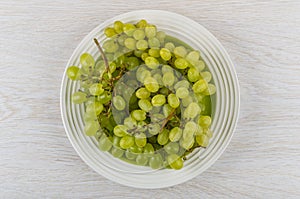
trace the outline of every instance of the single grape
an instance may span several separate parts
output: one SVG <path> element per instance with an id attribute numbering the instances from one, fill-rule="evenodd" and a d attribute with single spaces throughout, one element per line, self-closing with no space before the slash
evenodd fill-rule
<path id="1" fill-rule="evenodd" d="M 188 78 L 190 82 L 195 82 L 200 79 L 200 74 L 196 68 L 192 67 L 188 70 Z"/>
<path id="2" fill-rule="evenodd" d="M 125 136 L 121 138 L 120 143 L 120 147 L 123 149 L 127 149 L 133 146 L 134 144 L 134 137 L 133 137 L 129 135 L 125 135 Z"/>
<path id="3" fill-rule="evenodd" d="M 117 34 L 115 31 L 115 29 L 110 27 L 108 27 L 104 30 L 104 34 L 108 37 L 110 37 L 108 38 L 112 37 Z"/>
<path id="4" fill-rule="evenodd" d="M 147 21 L 143 19 L 139 21 L 136 25 L 137 28 L 145 28 L 147 25 Z"/>
<path id="5" fill-rule="evenodd" d="M 112 141 L 112 143 L 114 147 L 118 148 L 121 146 L 119 145 L 120 143 L 121 138 L 117 136 L 113 136 Z"/>
<path id="6" fill-rule="evenodd" d="M 123 156 L 124 152 L 125 151 L 119 148 L 113 147 L 112 146 L 111 153 L 115 158 L 121 158 Z"/>
<path id="7" fill-rule="evenodd" d="M 200 93 L 206 90 L 207 88 L 207 82 L 206 84 L 205 80 L 201 79 L 197 81 L 193 86 L 193 88 L 192 86 L 194 92 L 196 93 Z"/>
<path id="8" fill-rule="evenodd" d="M 181 87 L 177 89 L 176 92 L 176 96 L 181 99 L 186 98 L 189 94 L 189 93 L 188 89 L 184 87 Z"/>
<path id="9" fill-rule="evenodd" d="M 125 153 L 125 157 L 130 160 L 134 160 L 137 156 L 137 154 L 130 152 L 132 151 L 126 150 Z"/>
<path id="10" fill-rule="evenodd" d="M 142 53 L 141 58 L 144 62 L 145 60 L 149 55 L 148 54 L 148 53 Z M 137 48 L 139 49 L 138 46 Z M 142 40 L 141 39 L 141 41 L 142 41 Z M 139 42 L 139 41 L 138 40 L 138 42 Z"/>
<path id="11" fill-rule="evenodd" d="M 195 118 L 200 112 L 201 110 L 199 106 L 196 102 L 191 102 L 193 103 L 190 103 L 184 111 L 184 118 L 191 119 Z"/>
<path id="12" fill-rule="evenodd" d="M 193 137 L 197 131 L 198 127 L 198 126 L 195 122 L 191 121 L 190 121 L 186 123 L 183 131 L 183 139 L 189 139 L 193 138 Z"/>
<path id="13" fill-rule="evenodd" d="M 115 21 L 114 24 L 114 28 L 115 32 L 119 34 L 123 32 L 123 26 L 124 24 L 120 21 Z"/>
<path id="14" fill-rule="evenodd" d="M 80 62 L 83 68 L 94 67 L 95 63 L 95 61 L 93 57 L 88 53 L 83 53 L 80 57 Z"/>
<path id="15" fill-rule="evenodd" d="M 176 142 L 171 142 L 169 143 L 164 146 L 164 150 L 169 154 L 174 154 L 178 153 L 179 149 L 179 144 Z"/>
<path id="16" fill-rule="evenodd" d="M 120 96 L 119 95 L 114 97 L 113 98 L 113 102 L 112 102 L 115 108 L 120 111 L 125 109 L 126 105 L 126 103 L 124 99 Z"/>
<path id="17" fill-rule="evenodd" d="M 139 154 L 143 152 L 143 148 L 136 146 L 138 145 L 134 145 L 130 147 L 129 150 L 134 153 L 137 154 Z"/>
<path id="18" fill-rule="evenodd" d="M 145 28 L 145 34 L 148 38 L 152 38 L 155 37 L 156 33 L 156 31 L 157 31 L 155 26 L 153 25 L 147 25 Z"/>
<path id="19" fill-rule="evenodd" d="M 149 47 L 154 48 L 159 48 L 161 44 L 160 45 L 160 41 L 156 38 L 155 37 L 153 38 L 148 39 L 148 41 Z"/>
<path id="20" fill-rule="evenodd" d="M 124 34 L 120 35 L 117 39 L 118 44 L 122 46 L 124 46 L 125 39 L 129 37 L 128 36 Z"/>
<path id="21" fill-rule="evenodd" d="M 189 62 L 194 63 L 198 61 L 200 57 L 200 55 L 199 51 L 193 51 L 189 52 L 185 58 L 189 61 Z"/>
<path id="22" fill-rule="evenodd" d="M 156 58 L 149 56 L 145 59 L 145 64 L 151 69 L 157 69 L 159 65 L 159 62 Z"/>
<path id="23" fill-rule="evenodd" d="M 143 88 L 139 88 L 136 92 L 136 97 L 140 99 L 146 99 L 150 97 L 150 93 L 146 88 L 142 87 Z"/>
<path id="24" fill-rule="evenodd" d="M 134 39 L 139 40 L 141 40 L 145 38 L 145 33 L 142 29 L 138 29 L 134 31 L 133 35 Z"/>
<path id="25" fill-rule="evenodd" d="M 163 129 L 163 130 L 162 132 L 158 134 L 157 139 L 158 144 L 163 145 L 167 144 L 169 137 L 169 131 L 167 129 Z"/>
<path id="26" fill-rule="evenodd" d="M 146 89 L 150 92 L 157 92 L 159 89 L 159 85 L 157 81 L 152 77 L 146 77 L 144 80 L 144 84 Z"/>
<path id="27" fill-rule="evenodd" d="M 149 166 L 153 169 L 158 169 L 162 167 L 163 160 L 160 154 L 153 154 L 151 158 L 150 156 L 149 162 Z"/>
<path id="28" fill-rule="evenodd" d="M 166 99 L 164 95 L 160 94 L 155 95 L 152 99 L 151 102 L 153 106 L 161 106 L 165 104 L 166 103 Z"/>
<path id="29" fill-rule="evenodd" d="M 95 101 L 93 101 L 93 102 L 87 105 L 86 108 L 86 113 L 91 115 L 93 114 L 97 116 L 98 115 L 103 111 L 104 107 L 102 103 Z"/>
<path id="30" fill-rule="evenodd" d="M 148 47 L 148 42 L 147 41 L 142 39 L 143 40 L 138 40 L 136 43 L 136 48 L 139 50 L 143 51 L 147 49 Z"/>
<path id="31" fill-rule="evenodd" d="M 124 125 L 130 129 L 132 129 L 136 127 L 137 125 L 137 121 L 130 116 L 124 119 Z"/>
<path id="32" fill-rule="evenodd" d="M 146 145 L 147 141 L 146 135 L 143 133 L 138 133 L 140 134 L 136 134 L 135 137 L 135 144 L 139 147 L 144 147 Z"/>
<path id="33" fill-rule="evenodd" d="M 111 149 L 112 145 L 112 143 L 109 139 L 104 133 L 100 138 L 99 140 L 99 144 L 98 146 L 101 151 L 109 151 Z"/>
<path id="34" fill-rule="evenodd" d="M 198 124 L 204 128 L 208 128 L 211 124 L 211 117 L 209 116 L 200 116 L 199 121 L 198 119 Z"/>
<path id="35" fill-rule="evenodd" d="M 165 44 L 165 48 L 169 50 L 171 52 L 173 52 L 175 48 L 175 45 L 173 43 L 169 42 Z"/>
<path id="36" fill-rule="evenodd" d="M 169 133 L 169 138 L 171 142 L 175 142 L 179 141 L 182 135 L 182 130 L 178 127 L 174 127 L 174 129 L 173 127 Z"/>
<path id="37" fill-rule="evenodd" d="M 152 109 L 152 105 L 150 101 L 147 99 L 142 99 L 138 101 L 138 104 L 140 108 L 146 112 L 148 112 Z"/>
<path id="38" fill-rule="evenodd" d="M 163 75 L 164 74 L 168 72 L 173 72 L 174 70 L 171 66 L 167 65 L 163 65 L 161 69 Z"/>
<path id="39" fill-rule="evenodd" d="M 171 55 L 172 56 L 170 51 L 168 51 L 170 50 L 166 48 L 162 48 L 159 53 L 160 53 L 160 57 L 164 60 L 167 61 L 171 59 Z"/>
<path id="40" fill-rule="evenodd" d="M 207 147 L 209 142 L 209 138 L 204 134 L 200 134 L 202 135 L 197 135 L 196 137 L 196 141 L 199 145 L 203 147 Z"/>
<path id="41" fill-rule="evenodd" d="M 152 135 L 156 135 L 160 132 L 161 126 L 160 124 L 156 123 L 152 123 L 148 125 L 148 132 Z"/>
<path id="42" fill-rule="evenodd" d="M 173 72 L 168 72 L 163 74 L 163 79 L 162 79 L 164 86 L 169 87 L 173 85 L 175 80 L 175 77 Z"/>
<path id="43" fill-rule="evenodd" d="M 136 46 L 136 40 L 132 38 L 126 38 L 124 42 L 125 47 L 126 47 L 130 50 L 134 50 Z"/>
<path id="44" fill-rule="evenodd" d="M 96 84 L 92 84 L 89 89 L 89 91 L 92 95 L 97 96 L 103 93 L 104 91 L 102 84 L 98 83 L 94 83 Z"/>
<path id="45" fill-rule="evenodd" d="M 80 104 L 86 101 L 87 100 L 86 95 L 86 93 L 80 92 L 81 91 L 73 93 L 72 98 L 72 102 L 75 104 Z"/>
<path id="46" fill-rule="evenodd" d="M 103 47 L 104 50 L 109 53 L 113 53 L 117 51 L 119 48 L 119 46 L 116 41 L 115 41 L 111 39 L 112 40 L 108 40 L 104 42 Z"/>
<path id="47" fill-rule="evenodd" d="M 162 43 L 163 43 L 166 36 L 165 32 L 161 31 L 158 31 L 156 34 L 156 38 Z"/>
<path id="48" fill-rule="evenodd" d="M 103 92 L 103 93 L 98 96 L 97 95 L 97 99 L 100 103 L 104 104 L 108 103 L 111 99 L 112 97 L 110 93 L 106 91 Z"/>
<path id="49" fill-rule="evenodd" d="M 177 58 L 174 63 L 175 67 L 179 69 L 184 69 L 188 67 L 189 65 L 188 61 L 186 59 L 182 58 Z"/>
<path id="50" fill-rule="evenodd" d="M 194 144 L 194 142 L 195 142 L 193 137 L 187 137 L 187 139 L 180 139 L 180 143 L 179 141 L 181 147 L 186 150 L 187 150 L 191 149 Z"/>
<path id="51" fill-rule="evenodd" d="M 152 145 L 153 144 L 147 143 L 146 144 L 144 148 L 144 154 L 153 154 L 154 153 L 154 149 Z"/>
<path id="52" fill-rule="evenodd" d="M 126 35 L 131 36 L 132 36 L 134 31 L 136 28 L 133 24 L 127 23 L 123 25 L 123 31 Z"/>
<path id="53" fill-rule="evenodd" d="M 127 129 L 128 131 L 128 127 L 124 125 L 118 125 L 114 127 L 113 131 L 115 135 L 119 137 L 123 137 L 128 134 Z"/>
<path id="54" fill-rule="evenodd" d="M 215 85 L 211 84 L 209 84 L 208 83 L 207 88 L 204 92 L 203 90 L 203 95 L 214 95 L 216 93 L 216 89 Z"/>
<path id="55" fill-rule="evenodd" d="M 183 162 L 182 157 L 181 159 L 178 155 L 174 154 L 172 154 L 168 156 L 167 159 L 168 163 L 172 169 L 178 170 L 182 168 L 183 166 Z"/>
<path id="56" fill-rule="evenodd" d="M 160 50 L 156 48 L 150 48 L 148 51 L 149 56 L 157 58 L 161 57 L 160 56 Z"/>
<path id="57" fill-rule="evenodd" d="M 137 121 L 142 121 L 146 119 L 146 112 L 142 110 L 135 110 L 131 112 L 131 114 L 132 118 L 136 120 Z"/>
<path id="58" fill-rule="evenodd" d="M 68 66 L 67 72 L 66 72 L 69 79 L 73 80 L 77 80 L 79 77 L 79 68 L 75 66 L 70 66 L 69 68 Z"/>
<path id="59" fill-rule="evenodd" d="M 190 85 L 190 83 L 186 80 L 180 80 L 182 81 L 178 81 L 174 86 L 175 91 L 176 90 L 181 87 L 187 88 L 188 89 Z"/>
<path id="60" fill-rule="evenodd" d="M 198 61 L 196 61 L 193 65 L 198 71 L 199 72 L 203 71 L 204 67 L 205 69 L 205 65 L 204 61 L 200 60 Z"/>
<path id="61" fill-rule="evenodd" d="M 86 123 L 85 122 L 85 126 L 84 131 L 87 136 L 92 136 L 96 135 L 96 133 L 100 126 L 99 125 L 98 121 L 90 121 Z"/>
<path id="62" fill-rule="evenodd" d="M 186 56 L 187 52 L 188 51 L 184 48 L 186 47 L 180 46 L 174 48 L 174 53 L 176 57 L 179 57 L 184 58 Z"/>
<path id="63" fill-rule="evenodd" d="M 168 117 L 174 109 L 168 104 L 164 104 L 163 107 L 163 113 L 165 117 Z"/>
<path id="64" fill-rule="evenodd" d="M 141 154 L 137 155 L 136 159 L 136 163 L 139 165 L 144 166 L 146 165 L 148 161 L 148 157 L 144 154 Z"/>

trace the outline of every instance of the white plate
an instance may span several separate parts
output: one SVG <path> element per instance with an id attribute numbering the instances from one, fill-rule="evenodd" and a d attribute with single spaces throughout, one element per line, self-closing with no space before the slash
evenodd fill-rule
<path id="1" fill-rule="evenodd" d="M 70 98 L 73 92 L 79 88 L 78 83 L 70 81 L 64 72 L 61 88 L 61 110 L 62 118 L 68 138 L 79 155 L 90 167 L 103 176 L 111 180 L 122 184 L 128 186 L 139 188 L 158 188 L 167 187 L 182 183 L 191 179 L 202 173 L 216 161 L 224 151 L 229 143 L 235 129 L 239 114 L 240 96 L 238 81 L 232 61 L 222 45 L 209 31 L 199 24 L 188 18 L 171 12 L 155 10 L 142 10 L 127 13 L 120 15 L 106 21 L 98 26 L 83 39 L 73 53 L 66 67 L 73 65 L 79 66 L 79 57 L 84 52 L 88 52 L 94 56 L 98 53 L 97 49 L 93 42 L 94 37 L 98 38 L 101 44 L 104 39 L 103 31 L 105 27 L 112 25 L 115 20 L 120 20 L 124 22 L 135 22 L 141 19 L 145 19 L 150 23 L 154 24 L 161 30 L 182 40 L 193 48 L 201 51 L 201 54 L 212 74 L 217 90 L 215 100 L 215 108 L 213 122 L 211 128 L 214 133 L 209 145 L 206 149 L 195 150 L 189 157 L 182 169 L 177 171 L 168 169 L 156 170 L 151 170 L 150 168 L 132 165 L 115 158 L 108 153 L 101 152 L 97 147 L 97 141 L 93 138 L 86 136 L 83 131 L 83 106 L 73 105 Z"/>

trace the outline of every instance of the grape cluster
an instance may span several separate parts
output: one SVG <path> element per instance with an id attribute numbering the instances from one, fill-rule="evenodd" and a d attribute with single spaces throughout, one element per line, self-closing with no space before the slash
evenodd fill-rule
<path id="1" fill-rule="evenodd" d="M 166 168 L 181 169 L 187 154 L 199 147 L 207 147 L 212 134 L 210 130 L 211 120 L 211 96 L 215 94 L 216 89 L 213 83 L 211 74 L 207 69 L 199 51 L 194 50 L 183 42 L 168 35 L 161 31 L 157 31 L 157 27 L 141 19 L 138 23 L 123 23 L 119 21 L 114 22 L 113 27 L 108 27 L 103 31 L 107 38 L 101 47 L 95 38 L 95 42 L 100 51 L 100 56 L 96 60 L 88 53 L 83 53 L 80 57 L 80 63 L 81 67 L 71 66 L 67 69 L 67 76 L 72 80 L 80 82 L 80 89 L 72 95 L 72 102 L 76 104 L 84 104 L 85 108 L 84 120 L 85 126 L 84 131 L 87 136 L 94 136 L 98 141 L 100 150 L 110 152 L 113 156 L 134 164 L 149 166 L 154 169 Z"/>

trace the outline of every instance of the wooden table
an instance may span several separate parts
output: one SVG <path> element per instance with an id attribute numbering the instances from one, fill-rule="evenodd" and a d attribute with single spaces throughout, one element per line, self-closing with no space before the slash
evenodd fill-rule
<path id="1" fill-rule="evenodd" d="M 132 0 L 123 1 L 119 0 L 112 1 L 96 0 L 83 1 L 31 0 L 26 1 L 16 0 L 1 0 L 0 5 L 0 87 L 0 198 L 148 198 L 300 198 L 300 44 L 300 2 L 296 0 L 292 1 L 221 1 L 196 0 L 180 1 L 164 0 L 160 1 Z M 174 187 L 157 190 L 139 190 L 114 183 L 97 174 L 85 164 L 75 152 L 66 136 L 60 116 L 59 95 L 62 75 L 69 57 L 78 44 L 93 28 L 107 19 L 119 14 L 137 9 L 162 9 L 179 13 L 191 18 L 208 28 L 221 42 L 228 51 L 235 64 L 241 87 L 241 109 L 239 121 L 235 134 L 228 148 L 218 161 L 204 173 L 188 182 Z"/>

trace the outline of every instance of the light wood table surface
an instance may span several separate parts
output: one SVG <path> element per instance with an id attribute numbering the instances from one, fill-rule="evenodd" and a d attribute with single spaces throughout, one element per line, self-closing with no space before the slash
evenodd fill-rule
<path id="1" fill-rule="evenodd" d="M 141 0 L 113 1 L 95 0 L 84 1 L 80 0 L 0 0 L 0 7 L 0 198 L 175 198 L 300 198 L 300 2 L 296 0 L 292 1 L 247 1 L 191 0 L 184 1 L 168 0 L 154 1 Z M 168 188 L 156 190 L 143 190 L 126 187 L 110 181 L 97 174 L 83 162 L 72 147 L 65 133 L 60 115 L 59 94 L 62 75 L 69 57 L 78 44 L 92 29 L 105 20 L 119 14 L 138 9 L 161 9 L 175 12 L 191 18 L 209 29 L 224 45 L 235 64 L 241 87 L 241 109 L 239 121 L 234 137 L 225 152 L 217 162 L 205 172 L 187 183 Z"/>

